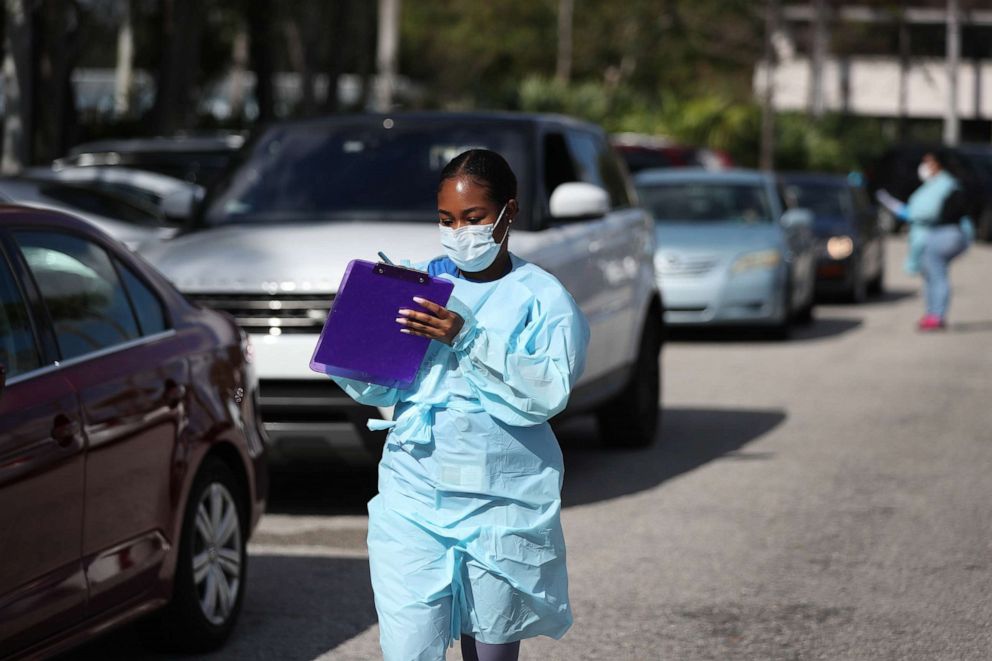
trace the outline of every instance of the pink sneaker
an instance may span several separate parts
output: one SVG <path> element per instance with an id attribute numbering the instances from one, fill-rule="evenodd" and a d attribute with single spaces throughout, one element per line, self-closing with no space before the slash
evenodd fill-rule
<path id="1" fill-rule="evenodd" d="M 928 331 L 941 330 L 945 328 L 944 320 L 937 315 L 927 314 L 918 322 L 918 330 L 923 331 Z"/>

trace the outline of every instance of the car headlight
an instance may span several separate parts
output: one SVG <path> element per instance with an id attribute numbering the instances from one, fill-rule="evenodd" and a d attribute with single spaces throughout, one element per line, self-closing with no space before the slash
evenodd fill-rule
<path id="1" fill-rule="evenodd" d="M 851 237 L 847 236 L 835 236 L 828 239 L 826 243 L 826 252 L 832 259 L 841 260 L 850 256 L 854 250 L 854 243 Z"/>
<path id="2" fill-rule="evenodd" d="M 732 272 L 737 273 L 758 269 L 770 269 L 778 266 L 782 258 L 780 252 L 775 249 L 768 249 L 744 254 L 736 260 L 731 268 Z"/>

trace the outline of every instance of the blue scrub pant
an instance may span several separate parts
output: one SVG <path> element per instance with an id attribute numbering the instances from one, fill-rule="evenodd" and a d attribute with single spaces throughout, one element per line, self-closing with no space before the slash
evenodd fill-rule
<path id="1" fill-rule="evenodd" d="M 923 275 L 925 283 L 926 313 L 945 319 L 950 301 L 950 288 L 948 276 L 948 266 L 951 261 L 965 251 L 968 245 L 967 237 L 960 227 L 955 225 L 933 227 L 928 236 L 923 256 Z"/>

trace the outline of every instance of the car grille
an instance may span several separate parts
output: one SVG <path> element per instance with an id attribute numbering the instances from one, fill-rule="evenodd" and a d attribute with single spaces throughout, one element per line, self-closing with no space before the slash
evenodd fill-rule
<path id="1" fill-rule="evenodd" d="M 244 330 L 251 333 L 274 334 L 319 334 L 326 319 L 334 294 L 253 294 L 205 293 L 189 295 L 189 298 L 202 306 L 226 312 L 232 315 Z"/>
<path id="2" fill-rule="evenodd" d="M 681 277 L 691 277 L 704 275 L 713 269 L 719 262 L 718 258 L 711 256 L 689 256 L 677 254 L 662 254 L 656 259 L 655 264 L 658 275 L 668 277 L 676 276 Z"/>

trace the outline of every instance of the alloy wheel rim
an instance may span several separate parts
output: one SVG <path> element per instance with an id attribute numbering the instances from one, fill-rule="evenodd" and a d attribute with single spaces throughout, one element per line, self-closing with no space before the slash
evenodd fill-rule
<path id="1" fill-rule="evenodd" d="M 237 507 L 231 494 L 224 485 L 216 482 L 209 485 L 200 500 L 196 512 L 193 553 L 193 577 L 203 615 L 214 625 L 222 625 L 230 616 L 236 604 L 241 584 L 242 567 L 241 530 Z"/>

